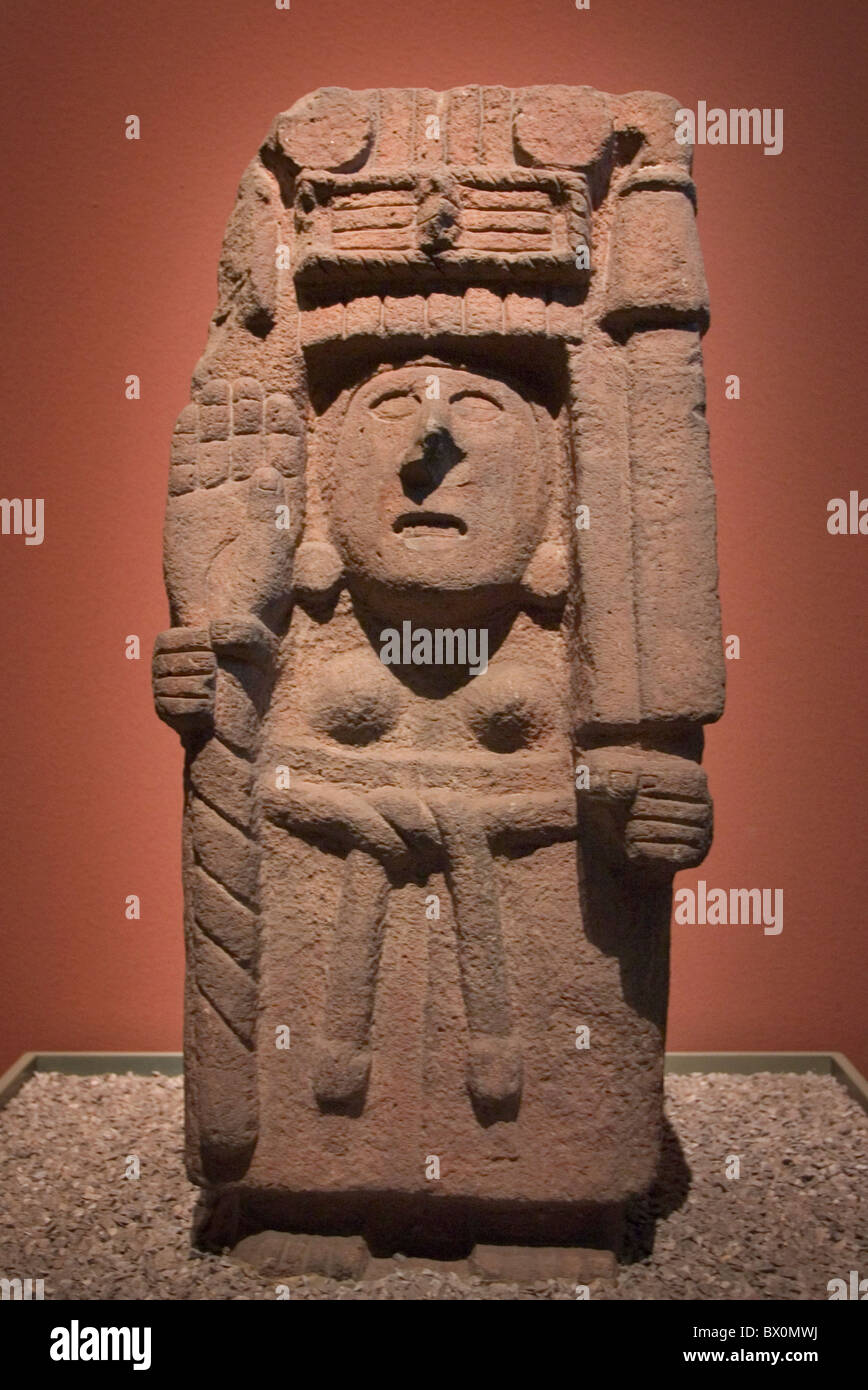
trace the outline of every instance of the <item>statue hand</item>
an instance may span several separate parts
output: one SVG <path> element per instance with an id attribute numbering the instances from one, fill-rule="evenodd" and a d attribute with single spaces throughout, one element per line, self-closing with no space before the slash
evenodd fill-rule
<path id="1" fill-rule="evenodd" d="M 584 793 L 588 810 L 610 841 L 616 840 L 631 863 L 666 874 L 699 865 L 709 849 L 712 831 L 712 806 L 704 770 L 693 760 L 655 751 L 605 747 L 588 751 L 583 758 L 589 770 L 589 787 Z"/>
<path id="2" fill-rule="evenodd" d="M 240 534 L 219 552 L 211 566 L 208 576 L 207 607 L 213 619 L 237 619 L 252 616 L 273 627 L 279 624 L 289 603 L 292 559 L 299 521 L 290 515 L 283 478 L 273 467 L 261 467 L 251 477 L 248 484 L 246 512 Z"/>
<path id="3" fill-rule="evenodd" d="M 212 650 L 207 629 L 176 627 L 160 633 L 155 641 L 152 665 L 153 688 L 156 711 L 159 717 L 181 734 L 207 729 L 213 723 L 216 659 Z"/>

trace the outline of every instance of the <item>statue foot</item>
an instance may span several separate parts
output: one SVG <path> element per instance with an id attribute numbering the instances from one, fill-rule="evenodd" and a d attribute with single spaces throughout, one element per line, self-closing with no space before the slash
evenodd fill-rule
<path id="1" fill-rule="evenodd" d="M 366 1092 L 371 1067 L 371 1054 L 369 1049 L 362 1049 L 351 1043 L 329 1040 L 321 1040 L 318 1047 L 318 1055 L 314 1070 L 313 1082 L 316 1099 L 323 1105 L 344 1105 L 359 1101 Z"/>
<path id="2" fill-rule="evenodd" d="M 468 1063 L 468 1085 L 474 1101 L 482 1107 L 502 1107 L 510 1104 L 516 1106 L 522 1090 L 522 1060 L 519 1040 L 511 1036 L 478 1035 L 470 1040 Z"/>

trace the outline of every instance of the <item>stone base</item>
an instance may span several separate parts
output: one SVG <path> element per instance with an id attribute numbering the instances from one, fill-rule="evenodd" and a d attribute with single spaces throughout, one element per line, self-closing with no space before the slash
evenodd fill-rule
<path id="1" fill-rule="evenodd" d="M 240 1240 L 232 1253 L 232 1258 L 277 1278 L 317 1274 L 337 1279 L 372 1282 L 398 1270 L 408 1272 L 435 1267 L 441 1273 L 453 1272 L 465 1277 L 475 1276 L 488 1282 L 519 1283 L 547 1280 L 565 1280 L 583 1283 L 595 1279 L 616 1277 L 616 1259 L 613 1250 L 587 1248 L 475 1245 L 468 1258 L 448 1260 L 398 1256 L 374 1257 L 363 1237 L 352 1237 L 294 1234 L 275 1231 L 263 1231 Z"/>
<path id="2" fill-rule="evenodd" d="M 284 1262 L 284 1273 L 333 1272 L 335 1277 L 359 1278 L 368 1261 L 390 1261 L 395 1257 L 461 1264 L 472 1259 L 499 1272 L 491 1277 L 506 1278 L 506 1250 L 530 1251 L 534 1259 L 544 1250 L 570 1258 L 603 1252 L 613 1262 L 622 1245 L 626 1210 L 625 1203 L 510 1203 L 404 1193 L 272 1193 L 231 1187 L 203 1190 L 196 1210 L 193 1237 L 195 1245 L 207 1250 L 232 1250 L 259 1268 L 262 1260 Z M 526 1277 L 562 1277 L 537 1273 Z"/>

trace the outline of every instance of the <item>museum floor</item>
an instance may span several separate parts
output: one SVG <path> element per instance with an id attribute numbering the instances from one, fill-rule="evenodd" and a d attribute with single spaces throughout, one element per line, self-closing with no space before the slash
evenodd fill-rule
<path id="1" fill-rule="evenodd" d="M 667 1076 L 667 1113 L 671 1127 L 661 1181 L 653 1200 L 632 1213 L 632 1262 L 622 1265 L 616 1281 L 597 1280 L 590 1285 L 590 1298 L 611 1300 L 702 1299 L 826 1300 L 829 1281 L 868 1267 L 868 1117 L 832 1077 L 809 1074 L 719 1074 Z M 45 1299 L 274 1299 L 276 1280 L 227 1258 L 190 1250 L 189 1234 L 195 1197 L 182 1166 L 182 1084 L 179 1077 L 115 1075 L 89 1077 L 36 1073 L 0 1115 L 0 1273 L 44 1280 Z M 485 1282 L 399 1261 L 385 1277 L 359 1284 L 309 1276 L 286 1279 L 290 1298 L 427 1299 L 576 1299 L 575 1286 L 565 1281 L 540 1281 L 525 1285 Z M 652 1254 L 646 1253 L 652 1204 L 658 1218 Z"/>

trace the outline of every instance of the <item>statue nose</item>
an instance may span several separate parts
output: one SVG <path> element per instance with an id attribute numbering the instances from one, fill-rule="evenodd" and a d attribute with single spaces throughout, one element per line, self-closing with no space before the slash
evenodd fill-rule
<path id="1" fill-rule="evenodd" d="M 430 410 L 421 421 L 415 437 L 400 467 L 400 475 L 406 490 L 412 494 L 412 490 L 430 491 L 437 487 L 447 472 L 462 456 L 452 437 L 446 412 L 440 410 Z"/>

